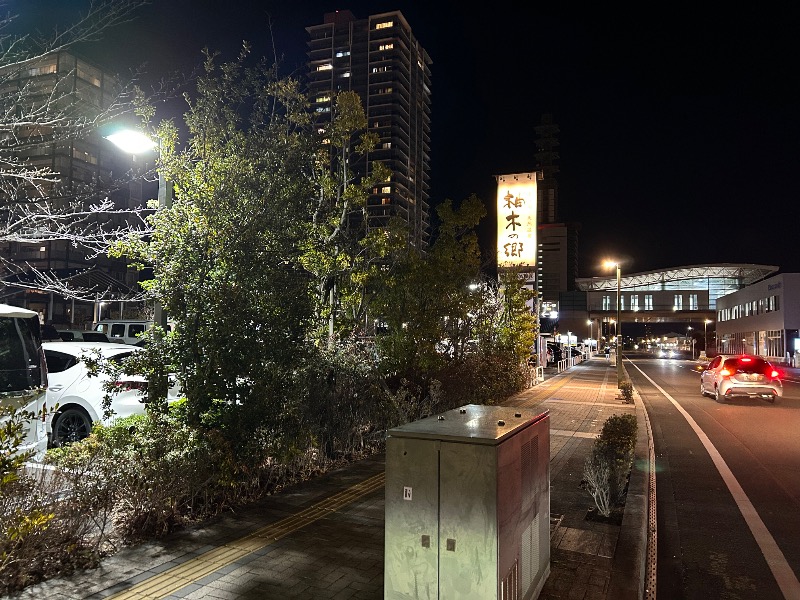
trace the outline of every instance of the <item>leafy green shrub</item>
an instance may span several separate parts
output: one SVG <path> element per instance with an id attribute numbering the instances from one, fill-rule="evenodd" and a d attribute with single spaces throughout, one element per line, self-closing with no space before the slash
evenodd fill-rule
<path id="1" fill-rule="evenodd" d="M 94 563 L 94 551 L 82 540 L 82 533 L 87 527 L 87 519 L 81 514 L 72 514 L 66 505 L 54 500 L 53 490 L 59 490 L 58 478 L 40 471 L 26 471 L 24 462 L 30 455 L 19 452 L 25 420 L 33 416 L 26 411 L 20 411 L 5 405 L 0 405 L 0 416 L 2 420 L 0 427 L 0 597 L 19 590 L 57 572 L 67 572 L 75 568 L 89 566 Z"/>
<path id="2" fill-rule="evenodd" d="M 633 462 L 637 431 L 636 415 L 626 414 L 624 415 L 613 415 L 605 421 L 600 434 L 594 443 L 594 447 L 584 466 L 584 479 L 581 485 L 592 495 L 599 513 L 605 517 L 609 516 L 614 507 L 624 503 L 627 482 Z"/>
<path id="3" fill-rule="evenodd" d="M 229 447 L 219 435 L 190 429 L 170 414 L 144 414 L 117 420 L 109 427 L 97 426 L 90 437 L 52 453 L 49 459 L 58 467 L 71 491 L 70 501 L 107 526 L 113 518 L 114 534 L 126 541 L 158 537 L 172 531 L 186 522 L 203 518 L 216 513 L 231 502 L 236 490 L 237 470 L 230 459 Z"/>
<path id="4" fill-rule="evenodd" d="M 441 382 L 441 398 L 434 412 L 441 412 L 467 404 L 495 404 L 524 389 L 526 385 L 526 374 L 513 352 L 481 352 L 465 356 L 463 360 L 452 362 L 435 374 L 434 378 Z"/>
<path id="5" fill-rule="evenodd" d="M 624 379 L 619 385 L 620 392 L 622 397 L 626 403 L 633 403 L 633 386 L 630 380 Z"/>

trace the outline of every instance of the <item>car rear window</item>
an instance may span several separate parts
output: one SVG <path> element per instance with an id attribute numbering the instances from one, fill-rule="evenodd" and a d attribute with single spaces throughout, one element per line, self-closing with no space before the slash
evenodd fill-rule
<path id="1" fill-rule="evenodd" d="M 739 357 L 726 360 L 724 367 L 737 372 L 748 373 L 763 373 L 771 366 L 766 361 L 760 358 L 750 357 L 745 358 Z"/>
<path id="2" fill-rule="evenodd" d="M 121 365 L 124 360 L 131 356 L 132 352 L 124 352 L 126 353 L 121 353 L 108 357 L 108 360 L 114 364 Z"/>
<path id="3" fill-rule="evenodd" d="M 45 354 L 48 372 L 53 373 L 60 373 L 74 366 L 77 362 L 77 358 L 69 354 L 46 349 Z"/>

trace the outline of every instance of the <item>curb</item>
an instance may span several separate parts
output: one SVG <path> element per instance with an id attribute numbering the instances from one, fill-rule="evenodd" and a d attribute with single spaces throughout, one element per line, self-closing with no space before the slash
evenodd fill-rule
<path id="1" fill-rule="evenodd" d="M 651 499 L 649 495 L 650 461 L 650 445 L 651 433 L 644 405 L 638 393 L 634 387 L 634 398 L 637 421 L 637 437 L 634 460 L 634 467 L 631 472 L 622 523 L 613 562 L 607 597 L 617 600 L 640 600 L 644 597 L 645 589 L 648 537 L 648 519 Z"/>

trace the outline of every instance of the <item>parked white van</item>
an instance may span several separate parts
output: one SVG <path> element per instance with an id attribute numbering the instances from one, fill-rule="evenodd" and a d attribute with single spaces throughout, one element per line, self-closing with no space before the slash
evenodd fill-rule
<path id="1" fill-rule="evenodd" d="M 37 312 L 0 303 L 0 402 L 4 409 L 11 408 L 26 411 L 37 416 L 44 407 L 47 384 L 47 368 L 42 347 L 41 328 Z M 43 419 L 39 418 L 26 419 L 22 437 L 22 443 L 14 452 L 23 453 L 30 452 L 34 461 L 43 458 L 47 448 L 47 435 Z M 10 417 L 4 413 L 0 418 L 0 425 Z"/>
<path id="2" fill-rule="evenodd" d="M 154 321 L 150 320 L 122 319 L 108 319 L 93 323 L 93 331 L 104 332 L 111 342 L 123 342 L 129 344 L 137 344 L 141 339 L 141 335 L 153 326 Z M 172 324 L 168 322 L 167 327 L 167 331 L 171 330 Z"/>
<path id="3" fill-rule="evenodd" d="M 106 334 L 110 341 L 121 341 L 128 344 L 135 344 L 141 339 L 140 336 L 146 331 L 151 328 L 154 322 L 146 320 L 126 320 L 103 320 L 93 324 L 93 330 Z"/>

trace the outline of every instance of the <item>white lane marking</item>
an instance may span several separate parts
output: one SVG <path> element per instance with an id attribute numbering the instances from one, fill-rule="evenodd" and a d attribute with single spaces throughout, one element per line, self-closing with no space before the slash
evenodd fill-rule
<path id="1" fill-rule="evenodd" d="M 684 417 L 695 432 L 709 454 L 732 495 L 738 507 L 762 552 L 785 598 L 791 600 L 800 598 L 800 582 L 787 562 L 785 557 L 744 491 L 727 465 L 711 441 L 695 421 L 675 399 L 640 369 L 637 365 L 630 363 L 657 389 L 669 400 Z"/>

